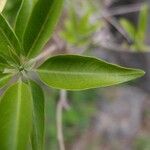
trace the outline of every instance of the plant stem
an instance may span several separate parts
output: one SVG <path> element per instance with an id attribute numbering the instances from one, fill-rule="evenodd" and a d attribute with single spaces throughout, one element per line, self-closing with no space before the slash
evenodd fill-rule
<path id="1" fill-rule="evenodd" d="M 57 49 L 58 48 L 54 45 L 53 45 L 47 49 L 43 52 L 33 59 L 32 58 L 29 62 L 29 64 L 34 64 L 37 68 L 39 66 L 53 54 Z"/>
<path id="2" fill-rule="evenodd" d="M 65 90 L 61 90 L 60 93 L 60 97 L 59 101 L 57 105 L 56 119 L 57 129 L 57 137 L 60 150 L 65 150 L 65 146 L 63 132 L 63 124 L 62 122 L 63 118 L 62 120 L 63 116 L 63 109 L 67 109 L 68 111 L 69 107 L 69 106 L 67 102 L 67 92 Z"/>
<path id="3" fill-rule="evenodd" d="M 109 9 L 110 10 L 105 9 L 103 10 L 100 16 L 96 17 L 96 19 L 101 19 L 109 17 L 113 17 L 113 16 L 126 14 L 131 13 L 137 12 L 141 10 L 141 6 L 145 3 L 139 3 L 137 4 L 130 4 L 123 6 L 121 6 Z M 148 3 L 147 4 L 148 6 Z"/>

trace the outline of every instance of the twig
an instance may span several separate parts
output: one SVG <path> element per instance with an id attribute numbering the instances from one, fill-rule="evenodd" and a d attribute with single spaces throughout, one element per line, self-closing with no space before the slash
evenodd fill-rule
<path id="1" fill-rule="evenodd" d="M 123 15 L 124 14 L 138 12 L 141 8 L 142 5 L 146 3 L 140 3 L 138 4 L 133 4 L 122 6 L 116 7 L 112 9 L 112 7 L 110 10 L 104 9 L 101 14 L 101 16 L 99 16 L 95 19 L 101 19 L 105 17 L 106 19 L 106 17 L 110 17 L 118 15 Z"/>
<path id="2" fill-rule="evenodd" d="M 112 17 L 113 18 L 103 18 L 116 29 L 130 44 L 132 41 L 128 36 L 126 32 L 121 26 L 116 19 Z"/>
<path id="3" fill-rule="evenodd" d="M 54 53 L 56 52 L 58 48 L 54 45 L 52 45 L 46 49 L 44 50 L 46 51 L 44 51 L 36 57 L 30 60 L 29 64 L 34 64 L 34 68 L 35 67 L 41 66 L 39 65 L 41 64 L 46 60 Z"/>
<path id="4" fill-rule="evenodd" d="M 66 44 L 65 42 L 60 39 L 56 34 L 51 41 L 49 41 L 45 47 L 43 52 L 41 53 L 36 57 L 31 60 L 30 60 L 29 64 L 34 65 L 34 68 L 36 68 L 40 66 L 44 62 L 51 57 L 55 55 L 61 54 L 65 54 L 67 53 Z"/>
<path id="5" fill-rule="evenodd" d="M 142 5 L 146 3 L 139 3 L 137 4 L 133 4 L 122 6 L 117 7 L 109 9 L 108 11 L 108 9 L 104 9 L 101 13 L 101 15 L 93 19 L 95 19 L 95 20 L 99 19 L 103 19 L 105 20 L 115 28 L 130 44 L 132 41 L 128 36 L 126 32 L 120 25 L 116 19 L 113 17 L 117 15 L 122 15 L 124 14 L 136 12 L 140 11 Z"/>
<path id="6" fill-rule="evenodd" d="M 63 132 L 63 127 L 62 120 L 63 114 L 62 116 L 63 112 L 63 109 L 67 109 L 68 111 L 69 107 L 69 106 L 67 102 L 67 92 L 65 90 L 61 90 L 60 93 L 60 99 L 57 105 L 56 120 L 57 124 L 56 122 L 57 126 L 57 137 L 60 150 L 65 150 L 65 146 Z"/>

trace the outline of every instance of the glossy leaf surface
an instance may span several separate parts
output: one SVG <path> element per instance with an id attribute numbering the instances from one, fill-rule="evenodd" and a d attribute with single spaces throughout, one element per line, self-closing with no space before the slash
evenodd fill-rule
<path id="1" fill-rule="evenodd" d="M 32 81 L 29 82 L 30 86 L 32 95 L 33 105 L 33 126 L 31 138 L 32 148 L 34 150 L 43 150 L 44 148 L 44 122 L 45 118 L 44 107 L 44 95 L 43 91 L 39 85 Z"/>
<path id="2" fill-rule="evenodd" d="M 92 88 L 103 87 L 109 86 L 129 81 L 130 80 L 137 78 L 143 75 L 145 73 L 144 72 L 140 70 L 130 69 L 124 68 L 116 65 L 110 64 L 92 57 L 87 57 L 72 55 L 59 55 L 61 56 L 56 56 L 51 58 L 48 60 L 37 70 L 41 79 L 48 85 L 52 87 L 60 89 L 75 90 L 80 90 Z"/>
<path id="3" fill-rule="evenodd" d="M 20 82 L 15 84 L 8 89 L 2 97 L 0 103 L 0 149 L 3 150 L 26 150 L 28 141 L 29 143 L 29 135 L 31 130 L 32 114 L 32 103 L 31 99 L 30 92 L 26 84 L 25 84 L 20 81 Z"/>
<path id="4" fill-rule="evenodd" d="M 28 24 L 25 32 L 24 39 L 24 49 L 26 50 L 26 54 L 30 57 L 34 57 L 35 56 L 39 53 L 46 43 L 49 40 L 52 33 L 60 15 L 61 10 L 63 2 L 63 0 L 38 0 L 34 7 Z"/>
<path id="5" fill-rule="evenodd" d="M 33 5 L 33 0 L 22 0 L 22 1 L 17 17 L 15 27 L 15 31 L 20 41 L 22 42 L 22 39 L 27 25 L 29 18 L 30 17 Z"/>

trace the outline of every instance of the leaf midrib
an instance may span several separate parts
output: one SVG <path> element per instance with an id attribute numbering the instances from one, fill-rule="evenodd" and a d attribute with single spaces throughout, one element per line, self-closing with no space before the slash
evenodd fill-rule
<path id="1" fill-rule="evenodd" d="M 90 72 L 73 72 L 67 71 L 69 72 L 65 71 L 61 71 L 51 70 L 52 71 L 48 70 L 38 69 L 38 72 L 48 74 L 46 73 L 55 74 L 70 75 L 101 75 L 99 74 L 104 75 L 108 74 L 110 73 L 106 73 L 94 72 L 96 73 Z M 133 75 L 139 75 L 137 74 L 141 75 L 140 74 L 139 72 L 135 73 L 129 73 L 123 74 L 125 73 L 119 73 L 119 77 L 120 76 Z M 110 72 L 111 75 L 116 74 L 118 74 L 118 73 L 112 73 Z"/>
<path id="2" fill-rule="evenodd" d="M 16 114 L 17 112 L 16 116 L 17 115 L 15 123 L 16 123 L 15 135 L 16 135 L 14 139 L 15 142 L 13 143 L 15 143 L 14 148 L 14 150 L 17 150 L 18 140 L 19 137 L 18 137 L 20 122 L 20 116 L 21 112 L 20 114 L 21 110 L 21 92 L 22 84 L 20 81 L 18 84 L 17 96 L 18 94 L 17 99 L 18 99 L 17 102 L 17 109 Z"/>

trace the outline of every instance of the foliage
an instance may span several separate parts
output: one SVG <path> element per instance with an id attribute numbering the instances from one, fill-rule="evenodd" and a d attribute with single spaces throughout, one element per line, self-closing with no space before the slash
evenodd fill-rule
<path id="1" fill-rule="evenodd" d="M 111 64 L 95 58 L 75 55 L 62 55 L 51 57 L 43 63 L 40 67 L 36 68 L 37 59 L 34 58 L 40 54 L 46 43 L 52 35 L 52 33 L 60 15 L 63 4 L 63 0 L 38 0 L 34 1 L 28 0 L 21 0 L 18 11 L 14 21 L 16 26 L 11 26 L 7 19 L 4 16 L 3 11 L 0 15 L 0 67 L 0 77 L 1 75 L 0 83 L 1 87 L 5 87 L 6 91 L 2 94 L 0 102 L 0 149 L 5 150 L 25 150 L 30 143 L 31 143 L 33 150 L 40 150 L 44 149 L 44 107 L 44 96 L 42 88 L 34 80 L 30 73 L 33 72 L 37 73 L 42 81 L 49 86 L 60 89 L 73 90 L 80 90 L 99 87 L 104 87 L 128 81 L 140 77 L 145 73 L 142 70 L 126 68 Z"/>
<path id="2" fill-rule="evenodd" d="M 8 0 L 6 4 L 6 6 L 4 10 L 3 9 L 3 14 L 5 17 L 5 19 L 6 17 L 8 21 L 9 19 L 10 24 L 13 25 L 14 25 L 15 18 L 17 14 L 18 9 L 19 11 L 20 2 L 22 1 L 18 0 L 14 0 L 12 1 Z"/>
<path id="3" fill-rule="evenodd" d="M 58 89 L 77 90 L 90 89 L 88 88 L 104 87 L 128 81 L 133 79 L 137 76 L 139 76 L 143 75 L 143 72 L 139 70 L 129 69 L 117 66 L 117 65 L 110 64 L 105 62 L 101 60 L 99 60 L 93 57 L 89 57 L 74 55 L 65 55 L 67 56 L 62 55 L 58 55 L 53 57 L 49 59 L 37 69 L 37 73 L 38 72 L 41 79 L 49 86 L 51 86 Z"/>
<path id="4" fill-rule="evenodd" d="M 68 43 L 73 46 L 80 46 L 78 47 L 85 46 L 89 46 L 87 45 L 91 44 L 91 38 L 95 32 L 99 29 L 101 25 L 99 22 L 100 21 L 94 21 L 92 20 L 93 14 L 95 11 L 94 7 L 91 3 L 87 1 L 88 2 L 83 5 L 87 4 L 85 5 L 87 6 L 83 6 L 79 9 L 86 8 L 82 13 L 79 13 L 75 7 L 75 4 L 71 2 L 68 5 L 68 10 L 67 10 L 69 15 L 65 21 L 65 23 L 63 31 L 61 33 L 61 37 Z"/>
<path id="5" fill-rule="evenodd" d="M 0 3 L 0 11 L 1 13 L 4 7 L 5 7 L 6 1 L 7 0 L 1 0 Z"/>
<path id="6" fill-rule="evenodd" d="M 148 48 L 148 46 L 146 46 L 145 41 L 147 28 L 148 22 L 148 13 L 149 9 L 148 4 L 147 6 L 146 4 L 142 6 L 139 16 L 139 19 L 137 27 L 131 23 L 131 22 L 126 19 L 121 19 L 120 22 L 122 26 L 128 34 L 132 41 L 131 48 L 132 50 L 137 51 L 146 51 Z"/>
<path id="7" fill-rule="evenodd" d="M 84 133 L 89 126 L 88 125 L 90 122 L 90 118 L 95 115 L 94 114 L 96 110 L 95 109 L 95 104 L 97 100 L 95 98 L 99 90 L 98 91 L 94 89 L 94 91 L 92 88 L 92 90 L 69 92 L 68 93 L 68 99 L 70 107 L 69 111 L 64 111 L 63 117 L 63 121 L 65 133 L 65 137 L 66 145 L 71 145 L 80 134 Z M 57 103 L 56 99 L 58 99 L 59 95 L 59 91 L 57 90 L 50 90 L 50 94 L 48 90 L 45 95 L 46 99 L 46 108 L 47 106 L 46 113 L 47 118 L 46 125 L 46 137 L 47 141 L 45 149 L 46 148 L 47 150 L 51 149 L 54 150 L 58 149 L 57 141 L 57 137 L 56 135 L 57 131 L 55 117 L 55 110 Z"/>
<path id="8" fill-rule="evenodd" d="M 138 137 L 135 142 L 134 144 L 134 148 L 137 150 L 149 150 L 150 148 L 150 137 L 149 136 L 145 136 L 141 135 L 143 136 Z"/>

